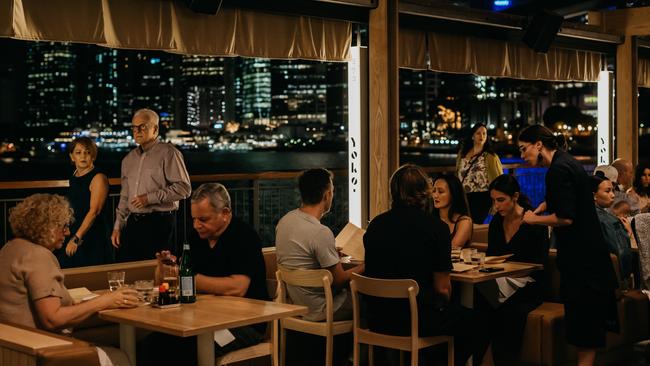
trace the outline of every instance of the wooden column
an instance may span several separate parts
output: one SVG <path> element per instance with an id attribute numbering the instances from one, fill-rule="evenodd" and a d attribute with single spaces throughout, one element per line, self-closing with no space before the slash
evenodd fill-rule
<path id="1" fill-rule="evenodd" d="M 616 60 L 616 131 L 615 135 L 616 141 L 616 158 L 624 158 L 636 165 L 638 161 L 638 119 L 637 56 L 637 44 L 636 37 L 627 35 L 625 38 L 625 42 L 617 47 Z"/>
<path id="2" fill-rule="evenodd" d="M 369 20 L 369 164 L 369 220 L 389 209 L 389 177 L 398 166 L 399 162 L 399 104 L 398 67 L 398 0 L 379 0 L 377 8 L 370 11 Z"/>

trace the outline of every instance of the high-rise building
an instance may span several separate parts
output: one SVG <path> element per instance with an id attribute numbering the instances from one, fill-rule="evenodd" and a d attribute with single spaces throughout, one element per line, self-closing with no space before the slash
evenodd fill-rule
<path id="1" fill-rule="evenodd" d="M 315 123 L 327 124 L 327 65 L 321 62 L 298 60 L 273 60 L 272 65 L 272 125 L 279 126 L 284 124 Z"/>
<path id="2" fill-rule="evenodd" d="M 185 91 L 185 120 L 189 127 L 213 128 L 222 129 L 224 124 L 223 121 L 227 113 L 226 86 L 224 80 L 224 58 L 200 56 L 182 56 L 181 67 L 182 84 Z"/>
<path id="3" fill-rule="evenodd" d="M 271 61 L 267 59 L 251 58 L 242 60 L 241 82 L 242 84 L 242 122 L 246 125 L 269 125 L 271 113 L 271 97 L 272 93 L 271 88 L 272 81 L 271 72 Z"/>
<path id="4" fill-rule="evenodd" d="M 118 66 L 118 50 L 89 46 L 80 46 L 85 48 L 82 57 L 84 57 L 83 62 L 87 68 L 86 70 L 86 82 L 79 85 L 80 93 L 80 100 L 83 104 L 83 114 L 81 124 L 88 128 L 94 127 L 98 128 L 115 127 L 120 127 L 118 120 L 119 113 Z"/>
<path id="5" fill-rule="evenodd" d="M 327 106 L 327 121 L 330 126 L 339 133 L 343 133 L 347 130 L 348 114 L 348 99 L 347 76 L 347 63 L 337 62 L 332 62 L 327 64 Z"/>
<path id="6" fill-rule="evenodd" d="M 167 128 L 179 127 L 179 122 L 175 118 L 177 107 L 180 107 L 179 94 L 177 87 L 177 76 L 180 66 L 178 61 L 180 56 L 162 52 L 127 51 L 120 51 L 120 57 L 118 69 L 118 73 L 121 73 L 119 88 L 120 117 L 121 123 L 130 124 L 132 113 L 141 108 L 151 108 L 160 115 L 160 124 Z"/>
<path id="7" fill-rule="evenodd" d="M 77 57 L 72 44 L 66 43 L 42 42 L 30 42 L 27 52 L 26 63 L 27 73 L 26 114 L 24 123 L 27 128 L 34 128 L 49 127 L 57 129 L 76 127 L 78 119 L 76 88 L 75 82 L 76 76 L 76 61 Z"/>

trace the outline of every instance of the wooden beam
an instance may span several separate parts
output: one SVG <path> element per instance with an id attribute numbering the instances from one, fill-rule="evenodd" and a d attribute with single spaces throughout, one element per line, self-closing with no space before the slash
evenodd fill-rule
<path id="1" fill-rule="evenodd" d="M 625 36 L 625 42 L 617 47 L 616 60 L 616 131 L 615 135 L 616 141 L 616 158 L 623 158 L 629 160 L 636 166 L 638 159 L 638 119 L 637 56 L 637 41 L 635 36 Z"/>
<path id="2" fill-rule="evenodd" d="M 370 11 L 369 18 L 369 147 L 370 154 L 369 161 L 369 219 L 389 209 L 389 182 L 390 174 L 398 167 L 399 161 L 398 129 L 399 121 L 398 56 L 398 0 L 384 0 L 378 2 L 378 7 Z"/>
<path id="3" fill-rule="evenodd" d="M 650 35 L 650 7 L 638 7 L 636 8 L 630 8 L 605 11 L 601 11 L 599 17 L 592 12 L 588 12 L 589 23 L 594 25 L 598 23 L 604 31 L 629 36 L 635 36 Z M 593 16 L 594 21 L 591 20 Z"/>

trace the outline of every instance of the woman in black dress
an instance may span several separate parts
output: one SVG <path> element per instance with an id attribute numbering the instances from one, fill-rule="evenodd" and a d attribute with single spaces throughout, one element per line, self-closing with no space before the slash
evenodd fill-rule
<path id="1" fill-rule="evenodd" d="M 561 276 L 561 292 L 564 304 L 567 342 L 578 348 L 578 365 L 593 365 L 597 348 L 606 347 L 606 332 L 618 330 L 618 322 L 614 289 L 618 286 L 607 246 L 601 231 L 594 229 L 600 226 L 594 205 L 588 176 L 580 163 L 564 150 L 566 143 L 562 135 L 556 136 L 546 127 L 539 125 L 533 125 L 522 130 L 519 136 L 518 144 L 522 159 L 532 166 L 547 166 L 548 170 L 545 177 L 546 189 L 546 201 L 534 211 L 528 211 L 524 213 L 523 221 L 528 224 L 549 226 L 553 227 L 557 245 L 557 263 Z M 541 215 L 545 210 L 548 215 Z"/>
<path id="2" fill-rule="evenodd" d="M 476 296 L 476 308 L 489 322 L 489 330 L 493 357 L 495 365 L 509 365 L 516 364 L 521 346 L 521 342 L 528 314 L 543 302 L 544 288 L 544 271 L 538 271 L 529 276 L 514 278 L 500 278 L 481 287 Z M 487 256 L 513 255 L 509 260 L 521 262 L 545 264 L 548 254 L 549 241 L 547 228 L 543 226 L 531 225 L 522 222 L 524 213 L 532 209 L 527 198 L 520 193 L 520 187 L 515 177 L 505 174 L 492 181 L 488 189 L 496 212 L 489 226 Z"/>
<path id="3" fill-rule="evenodd" d="M 105 174 L 99 172 L 94 165 L 97 154 L 97 147 L 93 141 L 86 137 L 81 137 L 74 140 L 70 145 L 70 158 L 76 169 L 69 181 L 70 186 L 67 197 L 74 211 L 75 220 L 69 229 L 72 235 L 63 249 L 56 253 L 62 268 L 76 267 L 109 263 L 114 262 L 114 253 L 109 240 L 111 231 L 105 204 L 109 189 L 108 180 Z"/>

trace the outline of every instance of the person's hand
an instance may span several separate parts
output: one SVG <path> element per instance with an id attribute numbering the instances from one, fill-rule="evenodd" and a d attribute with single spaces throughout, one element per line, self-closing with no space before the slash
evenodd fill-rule
<path id="1" fill-rule="evenodd" d="M 155 255 L 158 262 L 157 263 L 158 266 L 162 266 L 163 264 L 167 264 L 170 262 L 176 262 L 177 259 L 175 255 L 171 254 L 171 252 L 167 250 L 162 250 L 164 251 L 158 252 Z"/>
<path id="2" fill-rule="evenodd" d="M 114 229 L 111 236 L 111 242 L 114 248 L 119 249 L 121 245 L 120 238 L 120 230 Z"/>
<path id="3" fill-rule="evenodd" d="M 135 197 L 131 200 L 131 204 L 135 207 L 138 208 L 142 208 L 148 205 L 148 201 L 147 196 L 145 193 L 144 195 L 140 195 Z"/>
<path id="4" fill-rule="evenodd" d="M 112 292 L 107 293 L 102 295 L 105 299 L 107 303 L 107 308 L 111 309 L 122 308 L 130 308 L 138 306 L 138 295 L 137 291 L 131 288 L 122 287 Z"/>
<path id="5" fill-rule="evenodd" d="M 537 219 L 538 215 L 531 211 L 525 211 L 522 220 L 523 222 L 529 224 L 534 224 L 536 219 Z"/>
<path id="6" fill-rule="evenodd" d="M 338 254 L 339 258 L 343 257 L 346 255 L 342 252 L 343 248 L 342 247 L 338 247 L 337 245 L 336 250 Z"/>
<path id="7" fill-rule="evenodd" d="M 547 206 L 545 201 L 543 202 L 532 212 L 536 215 L 538 215 L 546 211 L 547 207 Z"/>
<path id="8" fill-rule="evenodd" d="M 72 257 L 76 252 L 78 248 L 78 245 L 71 240 L 67 243 L 65 251 L 67 256 L 70 257 Z"/>
<path id="9" fill-rule="evenodd" d="M 632 234 L 632 229 L 631 224 L 628 218 L 623 216 L 620 216 L 619 219 L 625 228 L 628 233 L 628 234 Z"/>

